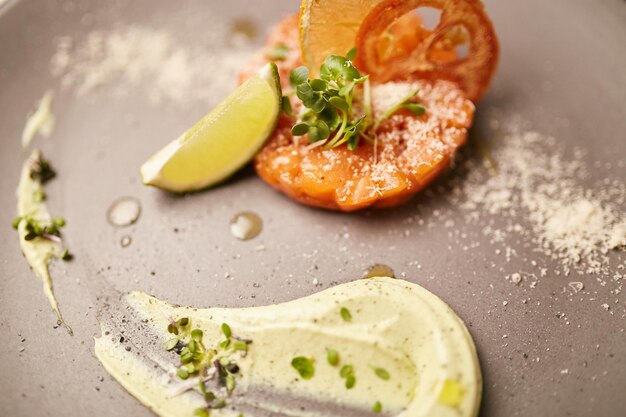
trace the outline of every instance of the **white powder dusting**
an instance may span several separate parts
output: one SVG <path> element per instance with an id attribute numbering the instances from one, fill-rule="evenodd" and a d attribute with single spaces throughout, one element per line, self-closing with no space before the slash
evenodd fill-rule
<path id="1" fill-rule="evenodd" d="M 473 166 L 468 166 L 468 177 L 453 190 L 453 203 L 461 205 L 468 221 L 474 222 L 496 216 L 504 221 L 504 226 L 498 227 L 489 224 L 483 228 L 483 234 L 490 238 L 492 244 L 503 242 L 509 236 L 528 236 L 535 246 L 535 251 L 560 262 L 562 273 L 594 274 L 606 278 L 611 272 L 609 252 L 623 246 L 626 239 L 626 218 L 623 209 L 626 198 L 626 187 L 617 180 L 606 180 L 591 189 L 579 185 L 588 175 L 582 152 L 577 151 L 567 159 L 556 147 L 555 139 L 535 132 L 513 128 L 503 139 L 490 157 L 497 162 L 497 173 L 493 175 Z M 517 282 L 517 275 L 511 275 L 512 281 Z M 520 224 L 520 218 L 527 220 L 527 224 Z M 506 248 L 511 254 L 516 248 Z"/>
<path id="2" fill-rule="evenodd" d="M 102 86 L 120 96 L 143 94 L 154 104 L 169 102 L 183 106 L 198 101 L 213 102 L 226 96 L 236 86 L 236 74 L 250 54 L 248 38 L 240 34 L 234 34 L 225 23 L 209 22 L 212 29 L 210 37 L 202 39 L 201 44 L 184 44 L 168 31 L 136 26 L 123 27 L 109 31 L 92 31 L 84 39 L 76 40 L 66 36 L 57 39 L 56 51 L 51 60 L 50 68 L 53 75 L 60 78 L 63 86 L 73 89 L 78 96 L 87 95 Z"/>

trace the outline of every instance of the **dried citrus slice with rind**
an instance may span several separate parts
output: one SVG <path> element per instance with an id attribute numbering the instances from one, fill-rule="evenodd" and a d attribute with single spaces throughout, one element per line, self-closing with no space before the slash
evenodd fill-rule
<path id="1" fill-rule="evenodd" d="M 471 101 L 478 101 L 489 85 L 496 68 L 499 54 L 499 46 L 493 26 L 481 2 L 477 0 L 383 0 L 374 7 L 363 21 L 356 38 L 356 46 L 359 51 L 356 64 L 364 72 L 370 74 L 373 80 L 379 82 L 404 79 L 446 79 L 456 82 Z M 436 8 L 442 12 L 438 25 L 431 31 L 424 32 L 423 28 L 416 26 L 415 31 L 422 31 L 418 42 L 409 54 L 382 54 L 380 45 L 389 29 L 404 16 L 421 7 Z M 466 33 L 470 47 L 467 56 L 454 58 L 449 56 L 458 42 L 453 38 L 462 32 Z"/>

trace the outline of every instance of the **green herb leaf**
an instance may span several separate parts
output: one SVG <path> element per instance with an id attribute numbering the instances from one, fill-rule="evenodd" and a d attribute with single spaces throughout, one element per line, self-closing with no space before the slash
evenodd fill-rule
<path id="1" fill-rule="evenodd" d="M 301 123 L 294 125 L 291 130 L 291 134 L 294 136 L 300 136 L 304 135 L 309 132 L 310 126 L 306 123 Z"/>
<path id="2" fill-rule="evenodd" d="M 356 376 L 355 378 L 354 374 L 351 374 L 346 377 L 345 386 L 347 389 L 351 389 L 355 386 L 356 382 Z"/>
<path id="3" fill-rule="evenodd" d="M 337 351 L 333 349 L 327 349 L 327 360 L 330 365 L 334 367 L 338 365 L 340 360 L 338 351 Z"/>
<path id="4" fill-rule="evenodd" d="M 188 379 L 189 375 L 188 371 L 184 368 L 180 367 L 182 368 L 178 368 L 177 373 L 178 377 L 184 380 Z"/>
<path id="5" fill-rule="evenodd" d="M 350 108 L 350 107 L 345 99 L 341 97 L 337 96 L 336 97 L 332 97 L 329 99 L 329 103 L 333 105 L 335 107 L 344 112 L 348 112 Z"/>
<path id="6" fill-rule="evenodd" d="M 170 323 L 167 329 L 169 333 L 177 335 L 179 334 L 179 332 L 178 328 L 175 323 Z"/>
<path id="7" fill-rule="evenodd" d="M 194 416 L 199 417 L 209 417 L 210 415 L 208 410 L 204 408 L 198 408 L 194 410 Z"/>
<path id="8" fill-rule="evenodd" d="M 61 253 L 60 258 L 61 260 L 66 261 L 70 261 L 73 259 L 73 255 L 71 254 L 67 248 Z"/>
<path id="9" fill-rule="evenodd" d="M 198 329 L 195 329 L 191 331 L 191 337 L 194 341 L 199 342 L 201 342 L 203 337 L 203 333 L 202 330 Z"/>
<path id="10" fill-rule="evenodd" d="M 390 379 L 390 375 L 388 371 L 386 369 L 382 368 L 373 368 L 376 375 L 381 379 L 385 380 L 389 380 Z"/>
<path id="11" fill-rule="evenodd" d="M 223 333 L 226 338 L 231 338 L 232 334 L 232 331 L 230 327 L 227 323 L 223 323 L 221 327 Z"/>
<path id="12" fill-rule="evenodd" d="M 175 348 L 178 343 L 178 338 L 172 338 L 163 344 L 163 349 L 169 351 Z"/>
<path id="13" fill-rule="evenodd" d="M 328 84 L 326 81 L 319 79 L 312 79 L 309 83 L 309 84 L 314 91 L 319 92 L 324 91 L 328 88 Z"/>
<path id="14" fill-rule="evenodd" d="M 341 307 L 340 312 L 340 314 L 343 320 L 347 322 L 349 322 L 352 320 L 352 316 L 349 310 L 345 307 Z"/>
<path id="15" fill-rule="evenodd" d="M 316 98 L 315 93 L 311 87 L 308 83 L 303 83 L 296 86 L 296 93 L 297 97 L 301 100 L 306 107 L 309 107 Z"/>
<path id="16" fill-rule="evenodd" d="M 376 402 L 373 407 L 372 410 L 374 413 L 378 413 L 382 412 L 382 403 L 380 401 L 376 401 Z"/>
<path id="17" fill-rule="evenodd" d="M 236 385 L 236 381 L 234 375 L 230 374 L 228 374 L 225 381 L 226 383 L 226 387 L 229 394 L 235 389 Z"/>
<path id="18" fill-rule="evenodd" d="M 189 325 L 190 323 L 190 319 L 186 317 L 185 317 L 178 320 L 178 326 L 181 327 L 185 327 Z"/>
<path id="19" fill-rule="evenodd" d="M 54 217 L 52 220 L 52 224 L 57 227 L 60 228 L 65 226 L 66 225 L 66 221 L 64 218 L 60 217 Z"/>
<path id="20" fill-rule="evenodd" d="M 406 103 L 401 106 L 406 109 L 407 109 L 413 113 L 414 114 L 419 116 L 425 114 L 426 108 L 421 105 L 417 103 L 409 102 L 411 103 Z"/>
<path id="21" fill-rule="evenodd" d="M 280 61 L 284 60 L 288 57 L 289 51 L 288 47 L 284 44 L 283 45 L 282 43 L 277 45 L 273 48 L 267 52 L 267 56 L 271 59 Z"/>
<path id="22" fill-rule="evenodd" d="M 309 69 L 305 66 L 301 66 L 292 70 L 290 74 L 290 82 L 293 86 L 297 86 L 302 84 L 307 83 L 309 75 Z"/>
<path id="23" fill-rule="evenodd" d="M 340 370 L 340 376 L 343 378 L 345 378 L 354 373 L 354 370 L 352 365 L 344 365 Z"/>
<path id="24" fill-rule="evenodd" d="M 297 371 L 302 378 L 306 380 L 311 379 L 314 375 L 314 368 L 313 359 L 300 356 L 292 359 L 291 364 L 293 368 Z"/>

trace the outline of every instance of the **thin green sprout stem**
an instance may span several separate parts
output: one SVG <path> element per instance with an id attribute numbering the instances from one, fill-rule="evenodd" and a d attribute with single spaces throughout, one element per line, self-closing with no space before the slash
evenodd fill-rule
<path id="1" fill-rule="evenodd" d="M 339 129 L 333 138 L 329 141 L 327 143 L 324 147 L 326 150 L 330 149 L 335 146 L 336 142 L 340 139 L 347 125 L 347 114 L 344 112 L 340 110 L 342 113 L 342 123 Z"/>
<path id="2" fill-rule="evenodd" d="M 374 130 L 377 130 L 381 122 L 388 118 L 401 108 L 401 106 L 407 102 L 407 101 L 413 97 L 419 92 L 419 88 L 415 88 L 417 89 L 412 90 L 410 94 L 409 94 L 403 98 L 397 103 L 385 112 L 381 117 L 377 119 L 374 125 Z"/>

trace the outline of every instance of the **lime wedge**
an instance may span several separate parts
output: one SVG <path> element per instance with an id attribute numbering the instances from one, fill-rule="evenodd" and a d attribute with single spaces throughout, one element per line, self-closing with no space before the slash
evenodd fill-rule
<path id="1" fill-rule="evenodd" d="M 281 89 L 278 71 L 275 63 L 270 63 L 242 84 L 222 102 L 182 135 L 159 151 L 141 166 L 141 174 L 144 184 L 158 187 L 172 192 L 189 192 L 209 187 L 223 181 L 251 160 L 275 129 L 281 109 Z"/>

